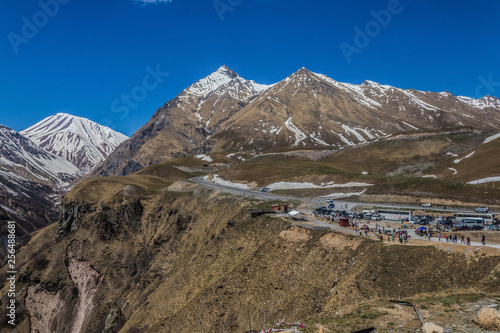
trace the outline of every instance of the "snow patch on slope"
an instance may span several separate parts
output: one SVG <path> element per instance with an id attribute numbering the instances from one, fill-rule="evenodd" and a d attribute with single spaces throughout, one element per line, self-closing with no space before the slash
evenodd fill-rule
<path id="1" fill-rule="evenodd" d="M 476 180 L 468 182 L 466 183 L 469 184 L 480 184 L 494 182 L 500 182 L 500 176 L 496 176 L 498 177 L 489 177 Z"/>
<path id="2" fill-rule="evenodd" d="M 221 178 L 218 175 L 214 174 L 212 180 L 210 180 L 214 183 L 225 186 L 235 188 L 246 190 L 249 190 L 249 185 L 245 184 L 238 183 L 234 183 L 230 181 L 225 180 Z"/>
<path id="3" fill-rule="evenodd" d="M 368 190 L 366 189 L 359 192 L 341 193 L 343 192 L 337 193 L 332 193 L 326 196 L 325 198 L 332 199 L 337 199 L 344 198 L 352 196 L 360 196 L 366 192 Z"/>
<path id="4" fill-rule="evenodd" d="M 276 190 L 289 189 L 299 189 L 322 188 L 333 188 L 354 187 L 358 187 L 373 186 L 373 184 L 353 182 L 343 183 L 345 184 L 339 184 L 329 183 L 317 185 L 307 182 L 278 182 L 268 185 L 268 186 L 272 191 Z"/>
<path id="5" fill-rule="evenodd" d="M 499 133 L 497 134 L 496 134 L 486 138 L 483 143 L 484 144 L 488 143 L 497 139 L 500 138 L 500 133 Z"/>
<path id="6" fill-rule="evenodd" d="M 298 127 L 294 125 L 292 121 L 292 117 L 289 117 L 285 122 L 285 126 L 294 133 L 295 137 L 295 143 L 291 146 L 296 146 L 301 142 L 307 138 L 307 137 Z"/>
<path id="7" fill-rule="evenodd" d="M 459 159 L 455 159 L 454 162 L 456 164 L 457 164 L 463 160 L 469 158 L 474 155 L 475 151 L 474 151 L 470 153 L 464 157 Z"/>
<path id="8" fill-rule="evenodd" d="M 201 159 L 201 160 L 209 162 L 213 162 L 212 158 L 210 156 L 203 154 L 198 154 L 200 155 L 196 155 L 195 158 Z"/>

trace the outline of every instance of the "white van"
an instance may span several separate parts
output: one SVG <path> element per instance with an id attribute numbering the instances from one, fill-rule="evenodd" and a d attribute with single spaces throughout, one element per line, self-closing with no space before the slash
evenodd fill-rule
<path id="1" fill-rule="evenodd" d="M 472 229 L 479 227 L 484 227 L 484 224 L 482 219 L 474 218 L 468 218 L 461 220 L 461 224 L 466 226 Z"/>

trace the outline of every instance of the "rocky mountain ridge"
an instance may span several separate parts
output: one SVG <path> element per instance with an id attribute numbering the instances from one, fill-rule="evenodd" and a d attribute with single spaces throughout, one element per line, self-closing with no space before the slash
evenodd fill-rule
<path id="1" fill-rule="evenodd" d="M 474 99 L 445 92 L 439 93 L 402 89 L 367 80 L 358 85 L 338 82 L 322 74 L 315 73 L 303 68 L 276 84 L 265 86 L 244 79 L 226 66 L 222 66 L 215 72 L 192 85 L 156 111 L 150 121 L 139 130 L 94 171 L 93 175 L 126 175 L 137 171 L 146 166 L 167 159 L 210 152 L 230 153 L 237 152 L 268 152 L 301 149 L 334 149 L 384 139 L 396 133 L 446 128 L 470 127 L 479 129 L 500 130 L 500 99 L 490 96 Z"/>

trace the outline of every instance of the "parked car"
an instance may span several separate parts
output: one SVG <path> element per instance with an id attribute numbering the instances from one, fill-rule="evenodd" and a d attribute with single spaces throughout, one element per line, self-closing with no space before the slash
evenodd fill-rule
<path id="1" fill-rule="evenodd" d="M 468 226 L 464 225 L 457 225 L 451 228 L 453 229 L 451 230 L 456 231 L 461 231 L 470 230 L 470 228 Z"/>
<path id="2" fill-rule="evenodd" d="M 324 214 L 327 210 L 327 208 L 323 206 L 321 207 L 319 207 L 314 210 L 313 213 L 322 214 Z"/>
<path id="3" fill-rule="evenodd" d="M 474 211 L 480 213 L 487 213 L 489 211 L 489 207 L 477 207 L 479 208 L 475 208 Z"/>
<path id="4" fill-rule="evenodd" d="M 270 188 L 268 187 L 262 187 L 258 190 L 261 192 L 269 192 L 270 190 Z"/>
<path id="5" fill-rule="evenodd" d="M 471 227 L 470 226 L 470 230 L 483 230 L 483 227 L 479 225 L 475 225 Z"/>
<path id="6" fill-rule="evenodd" d="M 331 202 L 328 206 L 328 208 L 332 209 L 330 208 L 335 208 L 335 206 L 333 202 Z"/>
<path id="7" fill-rule="evenodd" d="M 424 203 L 420 205 L 423 207 L 431 207 L 433 206 L 429 203 Z"/>
<path id="8" fill-rule="evenodd" d="M 380 221 L 382 219 L 380 214 L 373 214 L 371 217 L 372 220 L 375 221 Z"/>

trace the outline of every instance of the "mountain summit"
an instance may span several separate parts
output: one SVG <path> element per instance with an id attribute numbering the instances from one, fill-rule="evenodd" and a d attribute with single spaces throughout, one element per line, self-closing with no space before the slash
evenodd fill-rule
<path id="1" fill-rule="evenodd" d="M 184 156 L 206 152 L 211 150 L 209 138 L 224 129 L 223 123 L 230 120 L 249 103 L 262 93 L 272 87 L 272 85 L 263 85 L 243 78 L 231 69 L 224 65 L 211 74 L 191 85 L 162 107 L 156 111 L 151 120 L 134 134 L 125 144 L 117 149 L 111 158 L 93 172 L 102 176 L 114 174 L 124 175 L 137 171 L 146 165 L 169 158 Z"/>
<path id="2" fill-rule="evenodd" d="M 108 157 L 116 148 L 122 142 L 129 138 L 128 137 L 109 128 L 98 124 L 85 118 L 78 117 L 63 113 L 59 113 L 46 118 L 32 126 L 20 132 L 24 136 L 28 138 L 47 151 L 64 158 L 76 166 L 84 172 L 88 172 Z"/>

